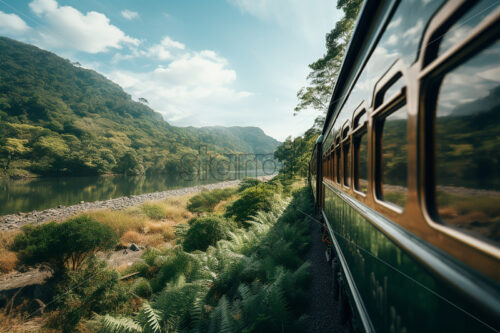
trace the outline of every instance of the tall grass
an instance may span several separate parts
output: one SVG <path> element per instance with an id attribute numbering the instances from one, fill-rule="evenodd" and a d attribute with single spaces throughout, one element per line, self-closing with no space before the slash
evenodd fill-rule
<path id="1" fill-rule="evenodd" d="M 134 231 L 138 232 L 142 230 L 146 225 L 149 219 L 139 215 L 131 214 L 126 211 L 122 210 L 99 210 L 95 211 L 87 212 L 86 215 L 90 216 L 99 222 L 110 227 L 121 237 L 125 232 L 130 231 Z"/>
<path id="2" fill-rule="evenodd" d="M 226 188 L 224 189 L 217 189 L 210 191 L 205 190 L 189 199 L 189 204 L 187 205 L 187 209 L 192 212 L 195 213 L 213 212 L 216 206 L 222 201 L 226 200 L 235 195 L 238 189 L 234 188 Z"/>
<path id="3" fill-rule="evenodd" d="M 16 266 L 18 262 L 18 258 L 16 253 L 10 250 L 14 242 L 15 237 L 22 231 L 2 231 L 0 234 L 0 273 L 7 273 L 13 270 Z"/>

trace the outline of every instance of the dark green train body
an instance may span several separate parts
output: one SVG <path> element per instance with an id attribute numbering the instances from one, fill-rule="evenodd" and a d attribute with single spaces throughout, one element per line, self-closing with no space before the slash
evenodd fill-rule
<path id="1" fill-rule="evenodd" d="M 335 87 L 323 130 L 311 155 L 309 179 L 315 200 L 331 243 L 331 261 L 336 289 L 341 300 L 342 319 L 351 319 L 354 331 L 400 332 L 500 332 L 500 96 L 500 3 L 496 1 L 415 1 L 366 1 L 363 6 Z"/>

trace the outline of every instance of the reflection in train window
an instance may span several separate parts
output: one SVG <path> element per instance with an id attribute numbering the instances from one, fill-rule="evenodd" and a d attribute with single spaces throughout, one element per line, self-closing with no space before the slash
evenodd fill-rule
<path id="1" fill-rule="evenodd" d="M 450 72 L 445 75 L 441 84 L 436 108 L 435 119 L 436 194 L 437 212 L 442 221 L 459 229 L 496 243 L 500 243 L 500 67 L 498 63 L 500 56 L 500 43 L 496 42 Z"/>
<path id="2" fill-rule="evenodd" d="M 357 128 L 364 125 L 367 121 L 367 115 L 366 111 L 362 111 L 356 118 L 354 124 L 354 128 Z"/>
<path id="3" fill-rule="evenodd" d="M 400 207 L 404 207 L 407 197 L 407 178 L 408 156 L 407 121 L 407 106 L 403 106 L 388 114 L 382 119 L 379 126 L 380 140 L 381 140 L 378 153 L 378 166 L 380 170 L 379 174 L 381 178 L 378 183 L 379 198 L 385 201 Z"/>
<path id="4" fill-rule="evenodd" d="M 380 103 L 379 105 L 400 93 L 402 88 L 406 85 L 402 76 L 398 76 L 400 77 L 396 79 L 386 88 L 381 97 Z"/>
<path id="5" fill-rule="evenodd" d="M 355 177 L 354 175 L 355 183 L 355 189 L 361 192 L 365 193 L 367 192 L 368 182 L 368 143 L 366 129 L 361 131 L 360 130 L 360 134 L 356 134 L 354 141 L 355 149 L 354 147 L 355 159 Z"/>
<path id="6" fill-rule="evenodd" d="M 462 16 L 458 21 L 454 23 L 442 37 L 439 47 L 438 56 L 446 52 L 446 51 L 459 44 L 484 18 L 490 14 L 500 6 L 500 1 L 496 0 L 482 0 L 476 2 L 470 10 Z"/>
<path id="7" fill-rule="evenodd" d="M 339 145 L 336 151 L 336 181 L 339 185 L 341 181 L 340 165 L 341 157 L 341 152 L 340 147 Z"/>
<path id="8" fill-rule="evenodd" d="M 348 187 L 350 186 L 350 147 L 349 140 L 347 140 L 342 144 L 343 146 L 343 161 L 344 181 L 344 185 Z"/>

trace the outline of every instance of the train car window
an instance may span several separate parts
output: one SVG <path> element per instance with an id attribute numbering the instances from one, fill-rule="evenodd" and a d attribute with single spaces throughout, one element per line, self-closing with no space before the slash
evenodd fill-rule
<path id="1" fill-rule="evenodd" d="M 438 56 L 441 55 L 454 46 L 460 43 L 468 34 L 476 26 L 487 16 L 500 6 L 500 2 L 497 0 L 484 0 L 475 2 L 472 8 L 458 19 L 439 40 L 430 42 L 439 42 Z"/>
<path id="2" fill-rule="evenodd" d="M 362 109 L 359 113 L 355 113 L 354 122 L 355 128 L 353 132 L 353 143 L 354 165 L 353 171 L 354 171 L 353 179 L 354 189 L 359 192 L 366 193 L 367 191 L 368 180 L 367 176 L 368 166 L 367 164 L 368 160 L 367 156 L 368 152 L 367 131 L 367 121 L 368 119 L 366 110 Z"/>
<path id="3" fill-rule="evenodd" d="M 386 87 L 385 91 L 381 94 L 381 98 L 380 102 L 377 106 L 382 104 L 383 102 L 400 93 L 403 88 L 405 87 L 405 83 L 402 76 L 400 76 L 394 80 L 390 85 Z"/>
<path id="4" fill-rule="evenodd" d="M 343 184 L 347 187 L 351 186 L 350 185 L 350 144 L 348 140 L 347 140 L 343 142 L 343 174 L 344 172 L 343 179 Z"/>
<path id="5" fill-rule="evenodd" d="M 341 157 L 340 141 L 339 137 L 337 137 L 336 142 L 337 142 L 336 157 L 336 181 L 339 185 L 341 181 L 341 171 L 340 173 L 341 167 L 340 169 Z"/>
<path id="6" fill-rule="evenodd" d="M 377 149 L 377 165 L 378 170 L 377 189 L 377 196 L 382 200 L 396 206 L 398 208 L 404 207 L 407 197 L 407 178 L 408 156 L 407 121 L 408 117 L 406 104 L 390 112 L 386 112 L 384 116 L 377 120 L 377 135 L 379 142 Z"/>
<path id="7" fill-rule="evenodd" d="M 355 128 L 357 128 L 364 125 L 367 121 L 367 114 L 364 110 L 362 113 L 355 118 L 355 120 L 354 124 Z"/>
<path id="8" fill-rule="evenodd" d="M 500 54 L 500 42 L 497 41 L 457 67 L 446 74 L 442 79 L 434 115 L 435 183 L 435 197 L 437 213 L 441 221 L 460 230 L 499 245 L 500 241 L 500 68 L 498 61 Z"/>
<path id="9" fill-rule="evenodd" d="M 354 185 L 356 190 L 366 194 L 368 186 L 368 141 L 366 128 L 357 132 L 354 138 L 354 157 L 355 161 L 354 168 Z"/>
<path id="10" fill-rule="evenodd" d="M 330 179 L 331 180 L 333 181 L 334 173 L 333 174 L 334 164 L 334 154 L 333 149 L 330 153 L 329 157 L 330 165 L 329 167 Z"/>

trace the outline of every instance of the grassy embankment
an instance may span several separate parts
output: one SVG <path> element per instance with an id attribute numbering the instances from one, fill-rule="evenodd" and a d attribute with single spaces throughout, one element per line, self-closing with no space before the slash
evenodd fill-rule
<path id="1" fill-rule="evenodd" d="M 265 183 L 245 183 L 238 189 L 215 190 L 190 197 L 175 198 L 143 205 L 122 211 L 97 211 L 87 215 L 112 228 L 124 243 L 133 241 L 148 248 L 143 255 L 144 261 L 121 269 L 121 274 L 138 273 L 133 280 L 119 281 L 119 274 L 107 267 L 106 263 L 91 257 L 76 271 L 68 271 L 62 280 L 54 284 L 54 302 L 40 318 L 40 323 L 53 329 L 67 331 L 137 332 L 196 331 L 303 331 L 305 320 L 303 314 L 307 306 L 307 266 L 302 258 L 309 242 L 307 224 L 297 207 L 304 211 L 310 211 L 309 195 L 304 188 L 291 195 L 293 187 L 289 182 L 276 180 Z M 21 305 L 15 312 L 2 316 L 16 324 L 16 316 L 21 319 L 26 308 Z M 70 287 L 78 281 L 88 281 L 88 285 Z M 247 209 L 258 206 L 258 210 Z"/>

